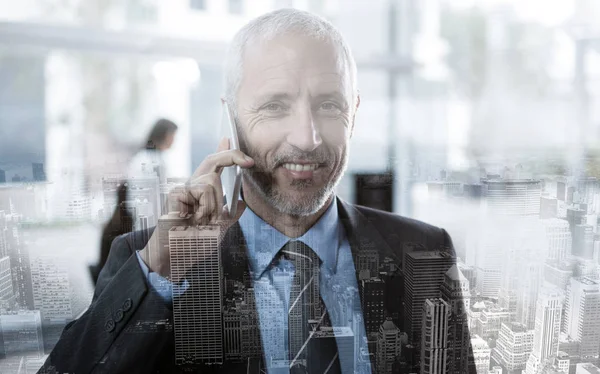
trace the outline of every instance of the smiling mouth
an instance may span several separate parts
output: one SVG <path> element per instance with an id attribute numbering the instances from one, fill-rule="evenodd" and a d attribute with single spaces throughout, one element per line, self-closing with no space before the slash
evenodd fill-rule
<path id="1" fill-rule="evenodd" d="M 300 164 L 288 163 L 284 163 L 282 166 L 286 169 L 292 171 L 312 171 L 316 170 L 319 166 L 319 164 L 318 163 L 310 164 Z"/>

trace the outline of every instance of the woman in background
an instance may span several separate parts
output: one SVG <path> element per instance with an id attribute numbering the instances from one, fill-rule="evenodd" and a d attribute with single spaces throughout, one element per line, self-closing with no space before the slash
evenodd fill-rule
<path id="1" fill-rule="evenodd" d="M 162 118 L 155 122 L 144 146 L 132 159 L 129 165 L 128 174 L 128 178 L 142 175 L 157 174 L 160 184 L 166 183 L 166 173 L 162 153 L 167 150 L 172 146 L 178 128 L 175 123 L 167 119 Z M 132 215 L 130 209 L 127 209 L 126 202 L 128 199 L 128 184 L 126 179 L 119 184 L 117 191 L 117 202 L 114 213 L 104 228 L 102 235 L 100 251 L 100 259 L 98 264 L 90 266 L 90 272 L 95 285 L 99 274 L 107 260 L 112 242 L 116 237 L 131 231 L 134 224 Z M 160 211 L 155 213 L 160 215 Z"/>

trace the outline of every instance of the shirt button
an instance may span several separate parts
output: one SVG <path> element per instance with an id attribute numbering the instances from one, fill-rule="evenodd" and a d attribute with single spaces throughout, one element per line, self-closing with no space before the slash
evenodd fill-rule
<path id="1" fill-rule="evenodd" d="M 104 327 L 107 332 L 112 332 L 115 328 L 116 324 L 115 323 L 112 319 L 108 319 L 110 320 L 107 320 Z"/>
<path id="2" fill-rule="evenodd" d="M 123 311 L 125 312 L 129 311 L 132 307 L 132 299 L 130 298 L 128 298 L 124 301 L 123 306 Z"/>
<path id="3" fill-rule="evenodd" d="M 115 313 L 115 322 L 119 323 L 122 319 L 123 321 L 124 314 L 122 309 L 118 309 Z"/>

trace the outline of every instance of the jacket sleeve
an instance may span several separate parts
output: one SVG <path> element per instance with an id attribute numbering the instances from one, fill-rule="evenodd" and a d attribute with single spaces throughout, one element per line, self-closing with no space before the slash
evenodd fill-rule
<path id="1" fill-rule="evenodd" d="M 105 267 L 100 274 L 93 300 L 87 311 L 78 319 L 66 326 L 59 340 L 39 373 L 53 373 L 128 372 L 127 368 L 140 368 L 140 361 L 149 364 L 148 357 L 158 357 L 157 350 L 162 350 L 170 332 L 163 329 L 155 329 L 156 324 L 169 325 L 172 318 L 172 312 L 156 292 L 148 287 L 146 279 L 132 250 L 129 246 L 125 235 L 115 239 L 111 247 L 111 253 Z"/>

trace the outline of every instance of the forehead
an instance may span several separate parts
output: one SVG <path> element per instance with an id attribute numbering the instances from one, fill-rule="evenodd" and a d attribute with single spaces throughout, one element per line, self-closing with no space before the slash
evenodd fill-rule
<path id="1" fill-rule="evenodd" d="M 301 89 L 304 85 L 312 89 L 335 89 L 346 92 L 350 85 L 350 77 L 348 65 L 340 47 L 335 46 L 329 41 L 293 34 L 276 37 L 272 40 L 250 43 L 244 51 L 242 80 L 240 90 L 255 94 L 265 90 L 288 89 Z"/>

